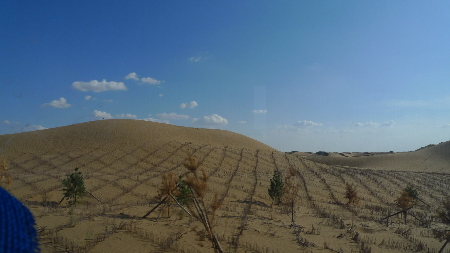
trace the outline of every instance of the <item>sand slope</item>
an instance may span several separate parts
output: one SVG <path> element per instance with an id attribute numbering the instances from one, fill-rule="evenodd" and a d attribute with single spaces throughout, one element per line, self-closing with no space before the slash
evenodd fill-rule
<path id="1" fill-rule="evenodd" d="M 173 208 L 168 218 L 166 210 L 159 209 L 145 219 L 140 218 L 159 202 L 156 198 L 162 175 L 171 172 L 180 175 L 186 172 L 183 164 L 190 154 L 202 163 L 202 167 L 210 176 L 205 202 L 209 202 L 216 196 L 225 199 L 213 222 L 215 231 L 226 252 L 362 252 L 363 246 L 374 252 L 437 252 L 441 245 L 433 231 L 446 228 L 436 218 L 436 210 L 450 189 L 450 175 L 405 171 L 361 169 L 319 164 L 295 155 L 285 154 L 247 137 L 226 131 L 177 127 L 170 125 L 130 120 L 108 120 L 92 122 L 28 133 L 0 136 L 1 156 L 7 159 L 13 180 L 7 189 L 28 206 L 36 217 L 43 252 L 213 252 L 210 242 L 203 235 L 201 223 L 189 217 L 178 208 Z M 289 205 L 271 206 L 271 200 L 267 193 L 274 170 L 278 170 L 286 177 L 292 170 L 296 173 L 291 180 L 299 190 L 295 198 L 295 224 L 292 225 Z M 63 198 L 61 180 L 77 166 L 82 171 L 87 189 L 100 199 L 102 204 L 91 197 L 85 197 L 83 203 L 73 209 L 58 203 Z M 410 184 L 416 186 L 423 201 L 412 209 L 415 219 L 410 215 L 406 226 L 401 217 L 392 217 L 388 226 L 380 220 L 389 214 L 398 211 L 394 203 L 403 188 Z M 356 186 L 361 200 L 358 206 L 345 206 L 345 187 L 346 183 Z"/>
<path id="2" fill-rule="evenodd" d="M 0 136 L 0 152 L 8 154 L 15 152 L 34 152 L 37 150 L 55 150 L 62 151 L 89 148 L 110 149 L 119 146 L 138 146 L 144 143 L 163 143 L 172 141 L 185 142 L 193 142 L 199 144 L 205 144 L 213 146 L 217 145 L 247 148 L 273 150 L 272 148 L 262 143 L 248 137 L 228 131 L 213 129 L 191 128 L 159 123 L 138 120 L 116 119 L 106 120 L 94 121 L 44 130 L 7 135 Z"/>
<path id="3" fill-rule="evenodd" d="M 434 146 L 421 149 L 417 151 L 378 155 L 377 153 L 368 156 L 352 157 L 344 157 L 340 155 L 334 154 L 328 156 L 316 155 L 305 156 L 307 159 L 325 164 L 347 166 L 363 168 L 368 168 L 378 170 L 391 170 L 406 171 L 425 172 L 450 173 L 450 141 L 447 141 Z"/>

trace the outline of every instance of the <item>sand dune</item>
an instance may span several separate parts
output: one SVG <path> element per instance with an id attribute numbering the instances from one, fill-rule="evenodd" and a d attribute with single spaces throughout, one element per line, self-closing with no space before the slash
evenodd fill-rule
<path id="1" fill-rule="evenodd" d="M 226 252 L 370 252 L 437 252 L 441 245 L 434 232 L 447 228 L 436 219 L 436 211 L 450 190 L 450 175 L 426 172 L 396 171 L 396 163 L 403 160 L 393 160 L 384 170 L 362 169 L 316 163 L 295 154 L 286 154 L 247 137 L 227 131 L 189 128 L 156 123 L 131 120 L 104 120 L 27 133 L 0 136 L 0 156 L 8 161 L 13 180 L 7 189 L 27 205 L 36 217 L 43 252 L 213 252 L 211 244 L 205 236 L 201 223 L 183 213 L 180 208 L 173 207 L 169 218 L 165 210 L 159 209 L 145 219 L 140 218 L 159 202 L 156 198 L 163 174 L 172 172 L 179 176 L 187 172 L 183 165 L 189 155 L 202 162 L 202 167 L 210 177 L 205 201 L 209 203 L 217 196 L 225 200 L 218 210 L 213 223 L 215 233 Z M 291 179 L 298 189 L 293 224 L 290 209 L 288 205 L 272 206 L 268 191 L 274 169 L 286 176 L 296 173 Z M 87 189 L 103 202 L 87 196 L 79 206 L 71 208 L 64 203 L 57 205 L 63 196 L 61 180 L 77 166 L 83 174 Z M 388 226 L 380 219 L 398 211 L 394 201 L 406 185 L 414 185 L 418 190 L 422 201 L 411 210 L 416 218 L 409 216 L 407 225 L 400 216 L 391 217 Z M 411 153 L 423 157 L 430 157 L 441 163 L 446 159 L 446 144 Z M 355 206 L 346 206 L 345 187 L 347 183 L 356 186 L 361 202 Z M 401 154 L 392 154 L 392 159 L 399 159 Z"/>
<path id="2" fill-rule="evenodd" d="M 411 152 L 391 153 L 380 154 L 374 153 L 369 153 L 364 156 L 354 157 L 345 157 L 335 153 L 329 156 L 317 155 L 303 156 L 310 160 L 330 165 L 336 165 L 347 166 L 380 170 L 391 170 L 406 171 L 425 172 L 446 173 L 450 173 L 450 141 L 447 141 L 434 146 L 428 147 Z"/>
<path id="3" fill-rule="evenodd" d="M 192 128 L 178 126 L 138 120 L 117 119 L 109 120 L 94 121 L 44 130 L 7 135 L 0 136 L 0 152 L 7 154 L 13 154 L 19 152 L 43 152 L 47 150 L 57 150 L 61 152 L 82 149 L 110 149 L 119 146 L 138 146 L 144 143 L 152 143 L 154 144 L 175 141 L 183 143 L 190 142 L 214 146 L 225 146 L 258 149 L 274 150 L 274 149 L 262 143 L 248 137 L 228 131 L 214 129 Z"/>

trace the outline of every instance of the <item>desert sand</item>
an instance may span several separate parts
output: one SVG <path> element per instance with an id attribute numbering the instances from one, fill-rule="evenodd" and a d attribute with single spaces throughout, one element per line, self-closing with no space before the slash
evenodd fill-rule
<path id="1" fill-rule="evenodd" d="M 448 228 L 435 217 L 443 200 L 448 196 L 450 185 L 449 153 L 450 143 L 445 143 L 413 152 L 356 157 L 339 155 L 321 156 L 304 153 L 286 154 L 250 138 L 229 131 L 191 128 L 134 120 L 102 120 L 31 132 L 0 136 L 0 157 L 8 163 L 8 171 L 12 176 L 12 183 L 4 187 L 25 204 L 35 216 L 43 252 L 214 252 L 210 241 L 204 235 L 202 224 L 185 213 L 178 206 L 173 206 L 168 217 L 167 211 L 158 209 L 143 220 L 142 216 L 158 203 L 157 196 L 163 174 L 172 172 L 176 175 L 183 175 L 187 170 L 183 165 L 190 155 L 202 163 L 201 167 L 210 175 L 205 201 L 210 203 L 215 195 L 225 200 L 216 213 L 212 226 L 225 252 L 437 252 L 443 243 L 436 238 L 436 232 Z M 295 214 L 293 223 L 288 205 L 273 205 L 268 191 L 274 170 L 280 171 L 284 177 L 295 171 L 292 181 L 297 185 L 298 193 L 295 197 Z M 77 167 L 82 172 L 87 189 L 102 201 L 101 203 L 91 196 L 84 197 L 82 203 L 73 208 L 65 202 L 58 204 L 63 196 L 62 180 Z M 384 217 L 399 211 L 394 202 L 407 185 L 414 185 L 421 200 L 412 208 L 405 224 L 400 215 L 381 221 Z M 356 187 L 360 200 L 359 205 L 346 205 L 345 188 L 347 183 Z"/>

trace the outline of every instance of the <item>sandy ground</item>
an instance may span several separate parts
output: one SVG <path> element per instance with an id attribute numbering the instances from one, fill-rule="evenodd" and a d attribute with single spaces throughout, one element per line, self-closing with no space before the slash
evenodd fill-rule
<path id="1" fill-rule="evenodd" d="M 33 132 L 0 136 L 0 156 L 9 163 L 8 171 L 14 177 L 7 189 L 29 207 L 35 216 L 43 252 L 213 252 L 210 241 L 204 235 L 202 224 L 175 206 L 171 208 L 169 217 L 166 210 L 158 209 L 144 220 L 142 216 L 158 203 L 156 196 L 163 174 L 172 172 L 179 176 L 187 171 L 183 164 L 190 154 L 202 163 L 202 167 L 210 176 L 205 202 L 210 203 L 215 195 L 225 199 L 213 222 L 214 229 L 225 252 L 437 252 L 442 244 L 435 236 L 435 232 L 445 228 L 436 218 L 436 212 L 450 189 L 450 175 L 447 167 L 448 143 L 406 154 L 388 154 L 358 157 L 334 156 L 335 161 L 322 164 L 311 160 L 311 154 L 286 154 L 247 137 L 227 131 L 189 128 L 134 120 L 104 120 Z M 274 170 L 278 170 L 286 177 L 292 169 L 296 172 L 293 181 L 298 187 L 293 225 L 289 207 L 285 205 L 273 205 L 267 191 Z M 65 202 L 57 204 L 63 196 L 61 180 L 77 166 L 83 173 L 87 189 L 103 202 L 88 196 L 75 208 L 68 207 Z M 381 219 L 398 211 L 394 201 L 407 185 L 415 185 L 423 202 L 416 203 L 405 225 L 401 216 L 394 216 L 388 221 Z M 346 206 L 345 187 L 347 183 L 355 185 L 361 202 L 357 205 Z M 337 159 L 370 159 L 371 162 L 340 163 Z M 417 161 L 423 161 L 424 167 L 410 165 Z M 359 168 L 354 164 L 365 164 Z"/>

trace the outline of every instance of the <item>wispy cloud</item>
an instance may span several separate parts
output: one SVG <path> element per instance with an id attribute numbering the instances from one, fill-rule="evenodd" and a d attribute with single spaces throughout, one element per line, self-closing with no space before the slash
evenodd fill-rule
<path id="1" fill-rule="evenodd" d="M 172 120 L 183 119 L 188 119 L 191 117 L 187 115 L 182 115 L 174 113 L 166 114 L 168 113 L 163 113 L 161 114 L 157 114 L 157 117 L 164 120 L 169 120 L 174 119 Z"/>
<path id="2" fill-rule="evenodd" d="M 191 108 L 191 109 L 198 106 L 198 103 L 196 101 L 192 101 L 188 103 L 184 103 L 180 104 L 180 108 L 183 109 L 187 107 Z"/>
<path id="3" fill-rule="evenodd" d="M 318 126 L 322 126 L 322 123 L 316 123 L 311 121 L 303 120 L 302 121 L 298 121 L 293 124 L 295 127 L 302 128 L 314 127 Z"/>
<path id="4" fill-rule="evenodd" d="M 204 116 L 201 118 L 194 118 L 192 121 L 193 124 L 205 127 L 212 127 L 212 128 L 226 125 L 228 124 L 228 120 L 216 114 L 213 114 L 209 116 Z"/>
<path id="5" fill-rule="evenodd" d="M 246 124 L 248 122 L 244 121 L 238 121 L 239 124 Z"/>
<path id="6" fill-rule="evenodd" d="M 52 102 L 48 103 L 42 104 L 42 107 L 46 107 L 61 108 L 66 108 L 71 106 L 71 104 L 68 104 L 66 99 L 63 97 L 62 97 L 58 100 L 53 100 Z"/>
<path id="7" fill-rule="evenodd" d="M 200 56 L 198 57 L 190 57 L 188 60 L 192 62 L 198 62 L 203 58 Z"/>
<path id="8" fill-rule="evenodd" d="M 188 61 L 195 63 L 206 60 L 212 57 L 211 56 L 211 55 L 206 52 L 202 53 L 199 54 L 201 55 L 193 56 L 188 58 Z"/>
<path id="9" fill-rule="evenodd" d="M 24 127 L 20 130 L 24 132 L 33 131 L 42 130 L 49 129 L 40 125 L 34 125 L 28 124 L 24 126 Z"/>
<path id="10" fill-rule="evenodd" d="M 125 79 L 131 79 L 136 81 L 140 81 L 139 80 L 143 83 L 147 83 L 153 85 L 157 85 L 162 83 L 165 81 L 158 80 L 154 78 L 150 77 L 139 78 L 139 77 L 136 72 L 131 72 L 133 73 L 129 73 L 126 77 L 125 75 Z"/>
<path id="11" fill-rule="evenodd" d="M 13 124 L 20 124 L 20 122 L 12 122 L 8 120 L 5 120 L 1 122 L 4 124 L 10 125 Z"/>
<path id="12" fill-rule="evenodd" d="M 171 123 L 167 120 L 159 119 L 151 118 L 152 117 L 148 118 L 145 118 L 141 120 L 154 122 L 161 123 L 169 124 Z"/>
<path id="13" fill-rule="evenodd" d="M 267 110 L 253 110 L 252 113 L 257 114 L 264 114 L 268 112 Z"/>
<path id="14" fill-rule="evenodd" d="M 391 120 L 383 123 L 376 123 L 371 121 L 366 123 L 353 123 L 354 126 L 361 127 L 386 127 L 393 126 L 395 123 L 395 121 Z"/>
<path id="15" fill-rule="evenodd" d="M 137 116 L 132 114 L 119 114 L 114 117 L 116 118 L 124 118 L 133 119 L 137 119 Z"/>
<path id="16" fill-rule="evenodd" d="M 94 110 L 92 114 L 92 116 L 96 119 L 111 119 L 114 117 L 109 113 L 96 110 Z"/>
<path id="17" fill-rule="evenodd" d="M 108 82 L 104 79 L 100 82 L 96 80 L 93 80 L 89 82 L 81 82 L 79 81 L 72 83 L 72 88 L 73 88 L 80 91 L 87 91 L 100 92 L 110 90 L 127 90 L 127 89 L 123 82 L 113 82 L 115 81 Z"/>

